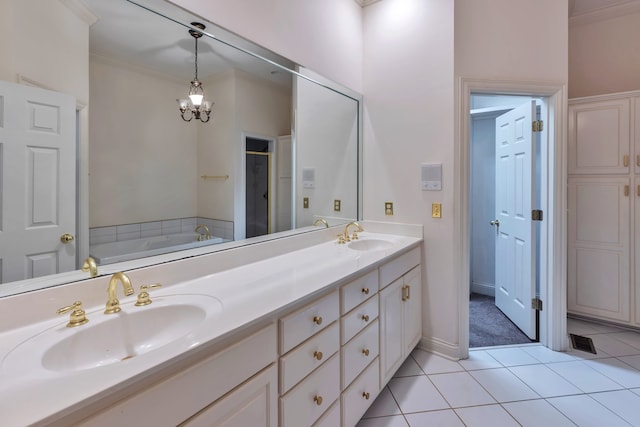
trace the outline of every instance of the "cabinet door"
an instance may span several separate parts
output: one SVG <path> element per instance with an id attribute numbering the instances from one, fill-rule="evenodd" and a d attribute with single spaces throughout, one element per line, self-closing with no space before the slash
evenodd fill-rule
<path id="1" fill-rule="evenodd" d="M 409 355 L 420 339 L 422 334 L 422 293 L 421 268 L 419 265 L 404 276 L 404 284 L 405 288 L 404 295 L 404 351 L 405 357 Z"/>
<path id="2" fill-rule="evenodd" d="M 631 194 L 628 178 L 600 177 L 571 177 L 568 183 L 568 311 L 570 312 L 619 321 L 630 322 L 630 265 L 630 200 Z"/>
<path id="3" fill-rule="evenodd" d="M 569 163 L 569 174 L 606 174 L 629 173 L 630 160 L 630 99 L 613 99 L 611 100 L 583 103 L 576 103 L 569 106 L 569 151 L 568 155 Z"/>
<path id="4" fill-rule="evenodd" d="M 395 372 L 401 365 L 404 359 L 403 320 L 404 315 L 403 308 L 403 289 L 404 283 L 403 278 L 399 278 L 380 292 L 380 311 L 379 315 L 380 339 L 380 375 L 381 385 L 386 384 Z"/>
<path id="5" fill-rule="evenodd" d="M 243 384 L 226 396 L 203 410 L 180 425 L 182 426 L 195 427 L 203 426 L 234 427 L 277 427 L 277 367 L 273 365 Z"/>

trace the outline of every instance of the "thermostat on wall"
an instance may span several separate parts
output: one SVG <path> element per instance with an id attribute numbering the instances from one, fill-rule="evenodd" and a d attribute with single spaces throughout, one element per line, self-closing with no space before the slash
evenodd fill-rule
<path id="1" fill-rule="evenodd" d="M 423 191 L 436 191 L 442 189 L 442 164 L 421 164 L 421 187 Z"/>
<path id="2" fill-rule="evenodd" d="M 315 187 L 315 168 L 303 168 L 302 174 L 303 182 L 303 188 L 311 189 Z"/>

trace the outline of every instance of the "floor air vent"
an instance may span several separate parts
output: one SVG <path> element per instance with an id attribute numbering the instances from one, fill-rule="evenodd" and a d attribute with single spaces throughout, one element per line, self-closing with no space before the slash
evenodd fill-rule
<path id="1" fill-rule="evenodd" d="M 583 336 L 573 334 L 569 334 L 571 339 L 572 345 L 574 349 L 592 353 L 597 354 L 595 347 L 591 338 Z"/>

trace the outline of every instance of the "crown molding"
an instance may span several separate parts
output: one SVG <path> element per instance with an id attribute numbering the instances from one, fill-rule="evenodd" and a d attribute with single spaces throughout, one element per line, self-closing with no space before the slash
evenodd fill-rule
<path id="1" fill-rule="evenodd" d="M 572 16 L 569 19 L 569 26 L 576 26 L 590 24 L 631 14 L 640 13 L 640 0 L 632 0 L 626 3 L 611 6 L 595 10 Z"/>
<path id="2" fill-rule="evenodd" d="M 363 8 L 382 0 L 354 0 L 354 1 Z"/>
<path id="3" fill-rule="evenodd" d="M 89 26 L 93 25 L 99 19 L 82 0 L 59 0 L 62 4 L 72 11 L 75 15 L 83 21 Z"/>

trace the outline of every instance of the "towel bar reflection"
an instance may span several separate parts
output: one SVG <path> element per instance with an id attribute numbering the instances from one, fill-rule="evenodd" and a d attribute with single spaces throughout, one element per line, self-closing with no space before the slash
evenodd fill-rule
<path id="1" fill-rule="evenodd" d="M 220 180 L 227 180 L 229 177 L 229 175 L 201 175 L 201 178 L 205 180 L 217 179 Z"/>

